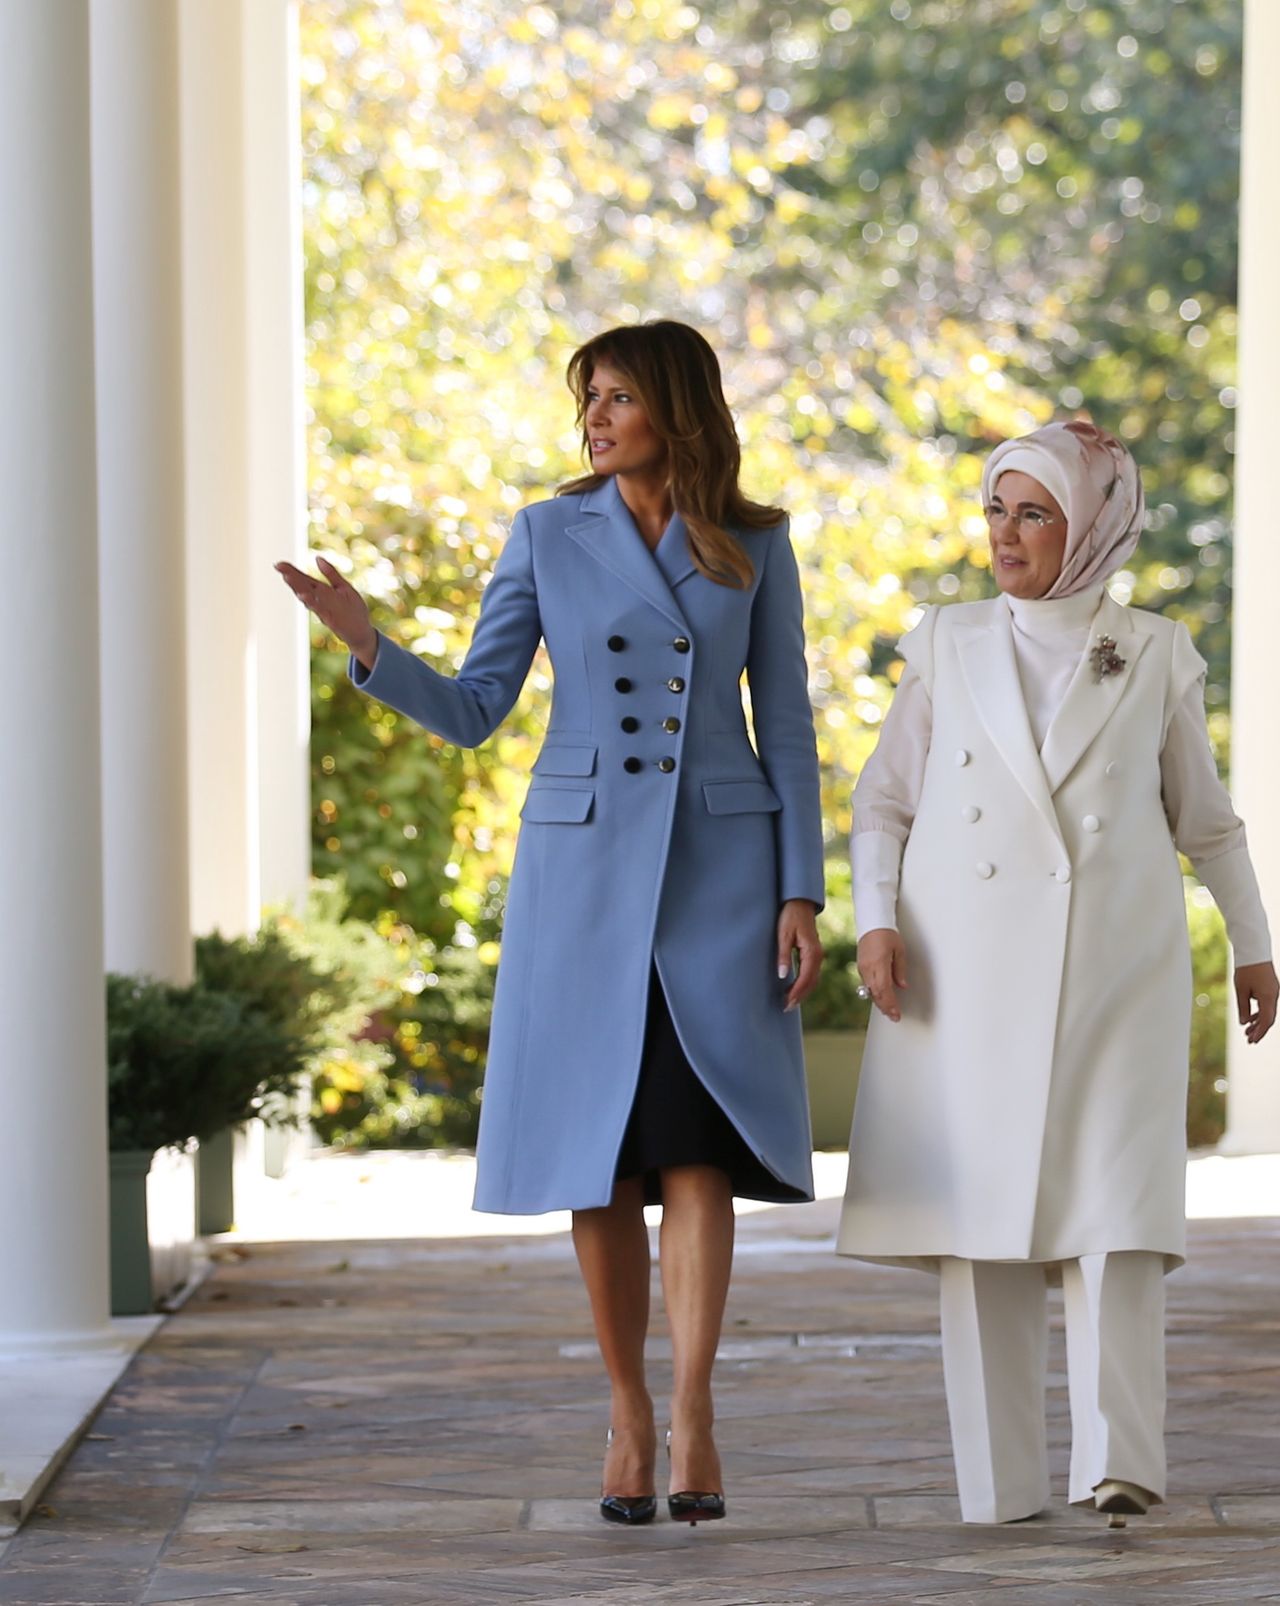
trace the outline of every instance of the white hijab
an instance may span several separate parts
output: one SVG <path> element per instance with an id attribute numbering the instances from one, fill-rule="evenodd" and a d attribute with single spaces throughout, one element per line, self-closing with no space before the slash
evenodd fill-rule
<path id="1" fill-rule="evenodd" d="M 1139 470 L 1125 445 L 1086 420 L 1050 423 L 1029 435 L 1002 443 L 989 454 L 982 477 L 982 500 L 988 504 L 1001 475 L 1014 469 L 1038 480 L 1059 504 L 1067 517 L 1068 531 L 1061 572 L 1044 596 L 1045 600 L 1072 595 L 1098 585 L 1120 568 L 1135 548 L 1143 525 L 1145 505 Z"/>

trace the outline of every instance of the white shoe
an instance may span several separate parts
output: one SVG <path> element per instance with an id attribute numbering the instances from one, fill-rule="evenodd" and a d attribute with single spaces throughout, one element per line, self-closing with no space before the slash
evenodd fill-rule
<path id="1" fill-rule="evenodd" d="M 1122 1480 L 1105 1480 L 1094 1489 L 1095 1509 L 1108 1515 L 1108 1527 L 1117 1529 L 1126 1527 L 1127 1515 L 1146 1515 L 1153 1496 L 1139 1485 Z"/>

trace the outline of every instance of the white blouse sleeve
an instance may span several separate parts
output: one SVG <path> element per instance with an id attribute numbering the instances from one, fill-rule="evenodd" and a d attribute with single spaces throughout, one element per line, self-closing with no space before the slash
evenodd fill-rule
<path id="1" fill-rule="evenodd" d="M 860 774 L 853 796 L 853 831 L 851 843 L 852 887 L 857 929 L 861 932 L 884 928 L 896 929 L 896 906 L 902 854 L 920 798 L 932 727 L 932 636 L 936 610 L 930 609 L 917 627 L 899 644 L 907 664 L 883 724 L 876 748 Z"/>
<path id="2" fill-rule="evenodd" d="M 1223 916 L 1238 966 L 1268 961 L 1272 951 L 1267 919 L 1248 849 L 1245 830 L 1218 775 L 1205 721 L 1202 672 L 1183 692 L 1170 717 L 1160 761 L 1164 807 L 1176 848 L 1189 858 L 1198 877 L 1212 895 Z"/>

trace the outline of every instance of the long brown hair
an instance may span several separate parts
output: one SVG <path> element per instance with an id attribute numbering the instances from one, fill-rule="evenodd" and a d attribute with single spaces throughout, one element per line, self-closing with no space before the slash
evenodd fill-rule
<path id="1" fill-rule="evenodd" d="M 710 344 L 692 327 L 670 319 L 606 330 L 577 349 L 568 363 L 567 379 L 576 400 L 584 454 L 590 458 L 586 424 L 587 394 L 597 364 L 608 365 L 627 381 L 667 449 L 668 481 L 673 508 L 685 519 L 694 566 L 714 582 L 744 590 L 751 583 L 755 567 L 729 527 L 769 528 L 781 521 L 783 510 L 750 501 L 739 488 L 740 446 L 723 391 L 718 361 Z M 605 483 L 608 476 L 592 472 L 559 486 L 557 495 L 587 491 Z"/>

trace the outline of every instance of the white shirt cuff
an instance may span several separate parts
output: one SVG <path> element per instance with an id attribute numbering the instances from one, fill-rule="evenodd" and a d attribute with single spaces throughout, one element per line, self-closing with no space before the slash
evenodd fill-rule
<path id="1" fill-rule="evenodd" d="M 1194 867 L 1200 880 L 1209 891 L 1223 916 L 1236 966 L 1267 962 L 1272 956 L 1271 939 L 1266 915 L 1247 846 L 1242 844 L 1205 862 L 1194 862 Z"/>
<path id="2" fill-rule="evenodd" d="M 851 843 L 852 884 L 856 929 L 861 933 L 879 929 L 897 930 L 897 901 L 903 845 L 897 837 L 887 831 L 869 829 L 854 832 Z"/>

